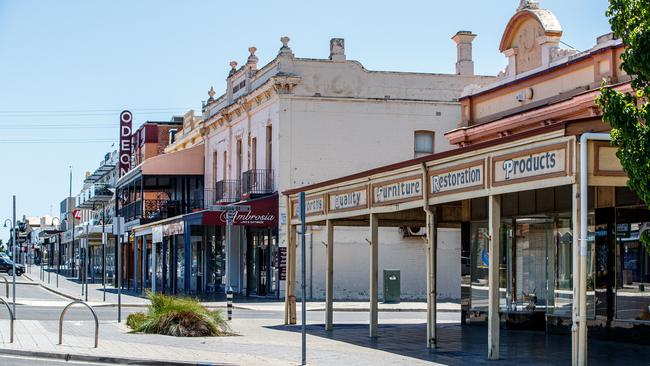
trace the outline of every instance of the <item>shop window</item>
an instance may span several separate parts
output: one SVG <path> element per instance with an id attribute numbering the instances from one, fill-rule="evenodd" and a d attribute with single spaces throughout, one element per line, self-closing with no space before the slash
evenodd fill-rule
<path id="1" fill-rule="evenodd" d="M 541 189 L 535 191 L 536 199 L 536 212 L 541 213 L 546 213 L 555 211 L 555 192 L 554 188 L 545 188 Z"/>
<path id="2" fill-rule="evenodd" d="M 487 209 L 488 204 L 487 201 L 487 197 L 476 198 L 471 200 L 471 220 L 485 220 L 488 218 Z"/>
<path id="3" fill-rule="evenodd" d="M 630 189 L 631 188 L 625 187 L 616 187 L 615 192 L 616 205 L 619 206 L 631 205 L 635 205 L 639 204 L 639 199 L 635 192 Z"/>
<path id="4" fill-rule="evenodd" d="M 642 232 L 650 229 L 650 215 L 646 209 L 618 209 L 617 211 L 627 211 L 623 213 L 617 212 L 617 219 L 615 227 L 616 277 L 616 318 L 621 320 L 650 321 L 650 263 L 650 254 L 639 239 Z"/>
<path id="5" fill-rule="evenodd" d="M 434 139 L 435 133 L 432 131 L 415 131 L 414 138 L 414 157 L 419 157 L 428 155 L 433 154 L 434 150 Z"/>
<path id="6" fill-rule="evenodd" d="M 554 194 L 555 202 L 555 207 L 556 211 L 563 212 L 571 212 L 572 206 L 572 187 L 569 185 L 564 185 L 566 186 L 555 187 L 555 196 Z"/>
<path id="7" fill-rule="evenodd" d="M 535 208 L 536 198 L 535 200 L 536 194 L 536 190 L 531 190 L 529 191 L 523 191 L 518 193 L 518 214 L 532 214 L 536 212 L 536 206 Z"/>
<path id="8" fill-rule="evenodd" d="M 501 208 L 503 217 L 513 217 L 517 215 L 518 205 L 518 193 L 509 193 L 501 196 Z"/>

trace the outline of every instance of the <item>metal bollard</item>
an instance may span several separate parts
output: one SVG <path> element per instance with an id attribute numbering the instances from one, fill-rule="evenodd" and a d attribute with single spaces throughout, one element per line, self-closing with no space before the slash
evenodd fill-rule
<path id="1" fill-rule="evenodd" d="M 227 291 L 227 318 L 229 321 L 232 320 L 233 297 L 233 291 L 231 287 L 229 287 Z"/>

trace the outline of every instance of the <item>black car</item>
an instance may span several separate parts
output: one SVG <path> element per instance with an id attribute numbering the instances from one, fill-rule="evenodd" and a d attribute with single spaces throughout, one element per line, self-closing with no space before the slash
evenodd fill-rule
<path id="1" fill-rule="evenodd" d="M 12 274 L 13 276 L 13 267 L 14 263 L 12 260 L 2 257 L 0 257 L 0 273 L 4 272 L 11 276 Z M 15 264 L 16 271 L 16 275 L 20 276 L 25 272 L 25 268 L 23 265 L 19 264 Z"/>

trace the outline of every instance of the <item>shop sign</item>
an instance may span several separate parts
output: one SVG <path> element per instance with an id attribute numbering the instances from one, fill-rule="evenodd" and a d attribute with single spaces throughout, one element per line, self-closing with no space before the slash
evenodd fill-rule
<path id="1" fill-rule="evenodd" d="M 493 171 L 493 181 L 495 185 L 507 184 L 511 182 L 523 181 L 567 175 L 567 149 L 565 144 L 561 144 L 520 153 L 516 153 L 500 157 L 494 158 Z"/>
<path id="2" fill-rule="evenodd" d="M 120 124 L 119 147 L 119 177 L 123 176 L 130 170 L 131 156 L 131 148 L 132 140 L 131 142 L 132 134 L 132 115 L 130 111 L 124 110 L 120 115 Z"/>
<path id="3" fill-rule="evenodd" d="M 287 247 L 279 247 L 277 257 L 278 255 L 278 260 L 277 258 L 278 263 L 279 277 L 280 280 L 286 280 L 287 264 Z"/>
<path id="4" fill-rule="evenodd" d="M 329 211 L 340 211 L 367 208 L 367 187 L 361 187 L 345 191 L 329 194 Z"/>
<path id="5" fill-rule="evenodd" d="M 307 216 L 319 214 L 323 214 L 325 211 L 325 200 L 323 195 L 319 195 L 321 196 L 307 197 L 305 201 L 305 215 Z M 300 217 L 300 206 L 299 201 L 293 201 L 294 213 L 294 217 Z"/>
<path id="6" fill-rule="evenodd" d="M 429 173 L 430 178 L 430 193 L 434 195 L 465 191 L 475 189 L 484 188 L 485 184 L 485 173 L 484 164 L 482 161 L 463 165 L 441 170 L 433 171 Z"/>
<path id="7" fill-rule="evenodd" d="M 246 201 L 244 205 L 250 208 L 246 211 L 235 211 L 232 220 L 232 225 L 241 226 L 266 227 L 277 227 L 278 223 L 278 195 L 269 196 L 269 197 Z M 216 211 L 213 210 L 202 213 L 202 224 L 207 225 L 214 225 L 223 226 L 227 225 L 228 221 L 227 215 L 229 211 Z M 237 205 L 233 206 L 242 207 Z"/>
<path id="8" fill-rule="evenodd" d="M 179 222 L 175 222 L 167 224 L 162 225 L 162 228 L 163 236 L 167 236 L 180 235 L 184 234 L 184 221 L 177 221 Z"/>
<path id="9" fill-rule="evenodd" d="M 388 204 L 414 200 L 422 197 L 422 180 L 420 176 L 416 177 L 413 177 L 392 181 L 377 184 L 373 186 L 373 204 Z"/>

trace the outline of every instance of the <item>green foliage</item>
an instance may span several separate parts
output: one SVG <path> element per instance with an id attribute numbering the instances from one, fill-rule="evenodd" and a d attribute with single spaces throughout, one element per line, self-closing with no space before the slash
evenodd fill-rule
<path id="1" fill-rule="evenodd" d="M 211 311 L 202 306 L 197 299 L 170 296 L 157 293 L 148 293 L 147 295 L 151 302 L 147 312 L 132 314 L 127 319 L 127 325 L 136 332 L 168 335 L 182 337 L 217 336 L 229 335 L 230 329 L 219 310 Z"/>
<path id="2" fill-rule="evenodd" d="M 143 322 L 147 318 L 145 314 L 141 312 L 137 312 L 137 313 L 128 314 L 126 323 L 129 328 L 133 329 L 137 329 L 141 327 Z"/>
<path id="3" fill-rule="evenodd" d="M 632 75 L 632 83 L 633 93 L 622 93 L 604 85 L 601 90 L 597 103 L 603 110 L 603 120 L 611 125 L 612 144 L 618 148 L 617 155 L 629 178 L 628 184 L 646 204 L 650 206 L 650 128 L 648 124 L 648 95 L 650 95 L 650 3 L 646 0 L 610 0 L 610 5 L 607 12 L 613 33 L 622 40 L 626 48 L 621 57 L 622 63 L 621 67 L 627 74 Z M 643 235 L 642 240 L 650 251 L 650 241 L 648 235 Z"/>

